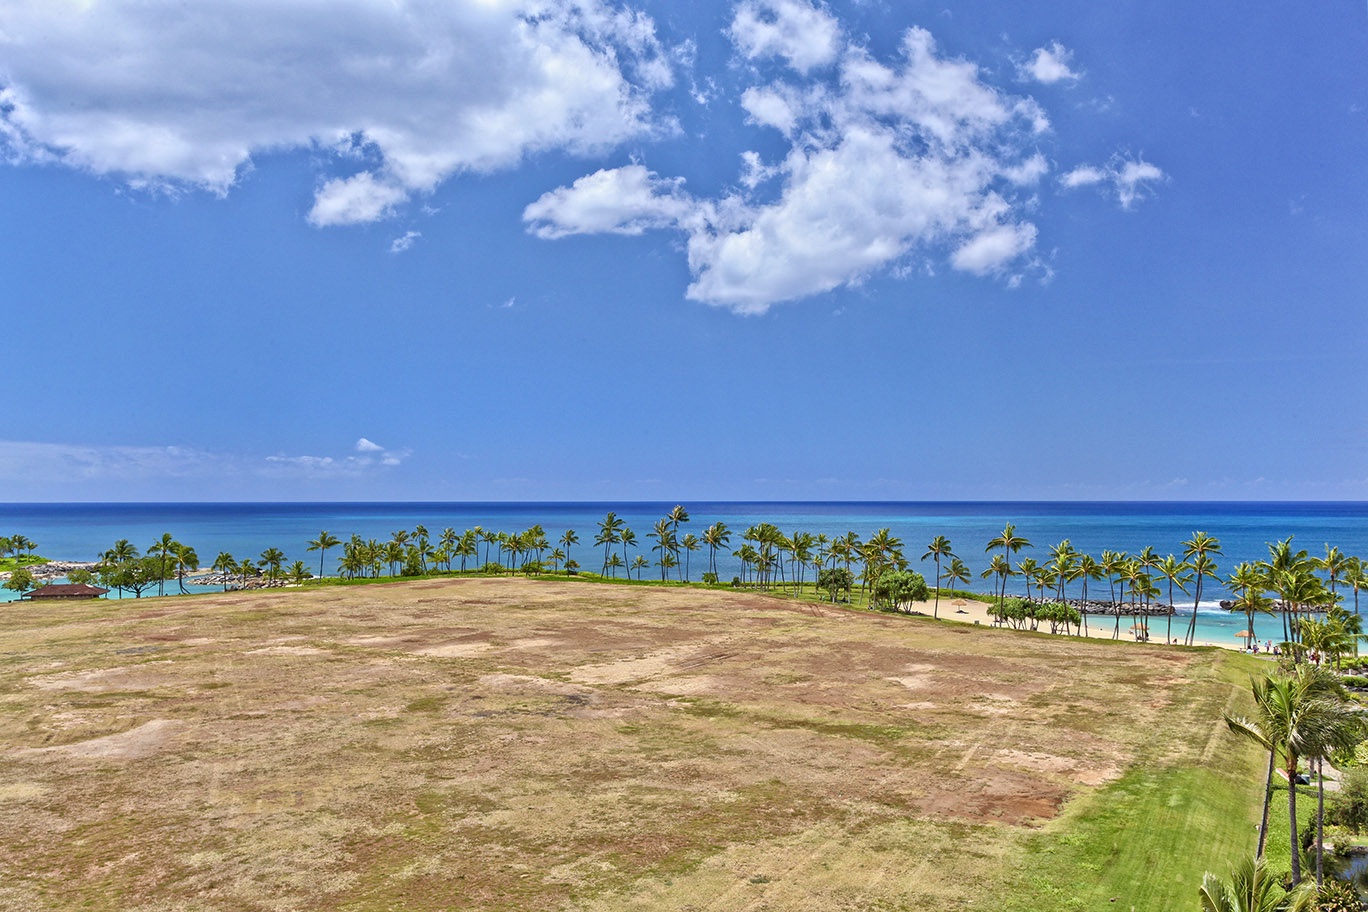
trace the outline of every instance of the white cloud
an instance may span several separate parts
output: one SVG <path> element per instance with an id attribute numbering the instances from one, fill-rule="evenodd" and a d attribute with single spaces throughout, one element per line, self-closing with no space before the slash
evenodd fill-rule
<path id="1" fill-rule="evenodd" d="M 840 25 L 826 10 L 804 0 L 744 0 L 738 7 L 728 32 L 733 42 L 747 58 L 758 59 L 777 56 L 783 59 L 794 69 L 802 73 L 834 63 L 840 51 Z"/>
<path id="2" fill-rule="evenodd" d="M 441 3 L 399 3 L 392 0 L 227 0 L 188 4 L 175 0 L 104 0 L 84 3 L 14 0 L 0 5 L 0 139 L 12 159 L 56 161 L 141 186 L 198 187 L 223 195 L 260 151 L 317 148 L 343 164 L 360 154 L 367 167 L 321 184 L 309 220 L 320 226 L 381 219 L 414 194 L 427 192 L 454 173 L 514 167 L 527 153 L 555 149 L 587 153 L 672 128 L 650 114 L 649 96 L 673 83 L 674 55 L 658 42 L 651 18 L 600 0 L 451 0 Z"/>
<path id="3" fill-rule="evenodd" d="M 1114 195 L 1123 209 L 1130 209 L 1139 200 L 1149 195 L 1154 185 L 1166 181 L 1168 177 L 1160 168 L 1139 158 L 1131 159 L 1117 157 L 1104 167 L 1085 165 L 1079 166 L 1064 174 L 1060 180 L 1062 186 L 1067 189 L 1090 186 L 1101 186 L 1109 195 Z"/>
<path id="4" fill-rule="evenodd" d="M 390 252 L 396 254 L 404 252 L 411 248 L 416 241 L 422 236 L 421 233 L 415 230 L 409 230 L 403 235 L 394 239 L 391 243 L 390 248 Z"/>
<path id="5" fill-rule="evenodd" d="M 930 32 L 914 27 L 903 36 L 900 58 L 890 64 L 875 59 L 864 47 L 850 44 L 841 49 L 834 73 L 797 84 L 777 80 L 748 87 L 741 101 L 755 124 L 779 130 L 790 142 L 783 160 L 767 166 L 754 151 L 742 154 L 741 193 L 703 200 L 684 194 L 679 180 L 662 179 L 639 165 L 595 174 L 545 195 L 523 214 L 532 231 L 547 239 L 576 233 L 631 232 L 668 225 L 685 232 L 692 279 L 687 296 L 747 314 L 761 314 L 774 304 L 858 283 L 881 268 L 896 272 L 907 255 L 944 251 L 954 268 L 977 274 L 1006 274 L 1011 266 L 1028 266 L 1037 231 L 1022 215 L 1026 203 L 1013 199 L 1015 189 L 1039 182 L 1049 164 L 1032 146 L 1049 121 L 1031 99 L 1006 96 L 985 82 L 974 63 L 940 56 Z M 753 4 L 742 4 L 732 32 L 747 53 L 769 46 L 755 37 Z M 767 198 L 758 193 L 774 177 L 780 186 Z"/>
<path id="6" fill-rule="evenodd" d="M 1033 247 L 1036 236 L 1036 226 L 1028 224 L 993 225 L 967 240 L 952 255 L 952 265 L 958 269 L 980 275 L 998 271 Z"/>
<path id="7" fill-rule="evenodd" d="M 1021 79 L 1032 80 L 1045 84 L 1052 84 L 1064 81 L 1075 82 L 1080 78 L 1080 74 L 1070 68 L 1072 53 L 1055 40 L 1049 46 L 1036 49 L 1030 59 L 1018 65 L 1018 73 Z"/>
<path id="8" fill-rule="evenodd" d="M 1103 182 L 1108 179 L 1108 173 L 1103 169 L 1093 166 L 1084 165 L 1075 168 L 1061 177 L 1061 182 L 1063 186 L 1070 189 L 1083 186 L 1088 186 Z"/>
<path id="9" fill-rule="evenodd" d="M 377 178 L 368 171 L 348 177 L 328 181 L 316 192 L 315 203 L 308 216 L 308 220 L 315 225 L 324 226 L 370 222 L 389 215 L 397 205 L 407 200 L 407 191 L 400 186 Z"/>
<path id="10" fill-rule="evenodd" d="M 578 179 L 570 186 L 550 191 L 526 207 L 523 216 L 538 237 L 557 238 L 579 233 L 611 233 L 638 235 L 648 228 L 666 227 L 685 219 L 695 205 L 682 190 L 683 179 L 664 180 L 640 165 L 631 165 L 620 168 L 599 171 Z"/>
<path id="11" fill-rule="evenodd" d="M 385 448 L 364 437 L 358 439 L 355 445 L 356 452 L 369 453 L 383 452 Z"/>

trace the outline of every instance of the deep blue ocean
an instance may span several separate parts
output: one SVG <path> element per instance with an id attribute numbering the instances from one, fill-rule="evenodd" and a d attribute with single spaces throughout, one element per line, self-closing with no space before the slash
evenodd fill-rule
<path id="1" fill-rule="evenodd" d="M 901 540 L 915 566 L 933 536 L 945 535 L 976 577 L 987 566 L 986 543 L 1010 523 L 1035 546 L 1016 555 L 1045 561 L 1048 547 L 1068 538 L 1077 550 L 1099 555 L 1104 549 L 1136 552 L 1151 544 L 1160 554 L 1182 554 L 1182 542 L 1199 529 L 1220 538 L 1224 553 L 1217 559 L 1223 574 L 1240 561 L 1265 559 L 1269 543 L 1292 536 L 1295 546 L 1317 556 L 1332 544 L 1348 554 L 1368 558 L 1368 503 L 1012 502 L 919 503 L 899 502 L 685 502 L 691 520 L 679 530 L 699 535 L 706 526 L 721 520 L 733 531 L 731 549 L 738 547 L 745 527 L 769 521 L 785 532 L 807 531 L 832 537 L 854 531 L 861 539 L 886 526 Z M 448 526 L 459 532 L 478 525 L 488 530 L 518 532 L 539 523 L 553 542 L 568 528 L 577 531 L 581 542 L 570 554 L 586 569 L 598 570 L 603 557 L 591 546 L 599 522 L 611 509 L 636 532 L 641 553 L 651 558 L 648 531 L 675 503 L 242 503 L 166 504 L 0 504 L 0 536 L 21 533 L 37 543 L 37 553 L 55 559 L 92 560 L 122 537 L 144 550 L 164 533 L 194 547 L 206 565 L 222 550 L 241 558 L 274 547 L 316 569 L 318 554 L 305 548 L 323 529 L 344 540 L 353 535 L 387 541 L 394 532 L 425 524 L 434 540 Z M 1199 635 L 1228 642 L 1244 624 L 1243 616 L 1229 617 L 1214 604 L 1225 591 L 1209 584 L 1199 614 Z M 740 572 L 738 561 L 719 552 L 719 575 L 725 580 Z M 1258 624 L 1260 638 L 1281 639 L 1278 621 Z M 706 548 L 691 557 L 691 576 L 696 579 L 706 566 Z M 1093 584 L 1092 593 L 1105 596 L 1105 585 Z M 932 577 L 932 562 L 919 567 Z M 1192 603 L 1178 593 L 1177 604 Z"/>

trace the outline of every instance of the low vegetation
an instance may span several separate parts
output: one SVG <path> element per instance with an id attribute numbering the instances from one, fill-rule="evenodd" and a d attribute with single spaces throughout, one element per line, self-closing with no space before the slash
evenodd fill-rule
<path id="1" fill-rule="evenodd" d="M 0 633 L 0 804 L 0 909 L 475 909 L 678 910 L 708 908 L 820 910 L 1192 908 L 1202 873 L 1252 847 L 1264 755 L 1220 724 L 1222 712 L 1247 712 L 1253 658 L 1219 650 L 1184 650 L 1053 637 L 848 610 L 743 592 L 499 579 L 461 579 L 159 599 L 13 606 Z"/>

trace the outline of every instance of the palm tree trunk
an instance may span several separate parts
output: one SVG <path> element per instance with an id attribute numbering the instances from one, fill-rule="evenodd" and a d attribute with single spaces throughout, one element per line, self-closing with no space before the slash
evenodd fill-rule
<path id="1" fill-rule="evenodd" d="M 1300 860 L 1300 842 L 1297 824 L 1296 801 L 1296 758 L 1290 758 L 1287 771 L 1288 785 L 1288 797 L 1291 859 L 1291 881 L 1294 886 L 1302 880 Z"/>
<path id="2" fill-rule="evenodd" d="M 1317 757 L 1316 763 L 1318 790 L 1316 851 L 1316 880 L 1318 889 L 1323 885 L 1323 832 L 1324 800 L 1323 757 Z"/>
<path id="3" fill-rule="evenodd" d="M 1276 751 L 1270 748 L 1268 765 L 1266 775 L 1261 821 L 1255 859 L 1263 859 L 1268 829 L 1272 790 L 1272 779 L 1275 762 Z"/>

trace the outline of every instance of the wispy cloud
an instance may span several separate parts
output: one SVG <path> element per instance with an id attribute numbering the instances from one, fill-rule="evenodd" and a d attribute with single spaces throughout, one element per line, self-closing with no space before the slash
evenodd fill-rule
<path id="1" fill-rule="evenodd" d="M 421 237 L 421 233 L 415 230 L 409 230 L 403 235 L 393 240 L 389 248 L 391 253 L 398 254 L 406 251 L 411 248 L 416 241 Z"/>
<path id="2" fill-rule="evenodd" d="M 26 441 L 0 441 L 0 483 L 17 491 L 30 486 L 55 486 L 96 482 L 109 486 L 144 481 L 249 479 L 257 477 L 357 475 L 399 465 L 412 454 L 409 449 L 385 449 L 363 438 L 356 445 L 356 455 L 337 456 L 276 454 L 263 457 L 239 453 L 217 453 L 187 446 L 113 445 L 90 445 Z"/>
<path id="3" fill-rule="evenodd" d="M 1060 179 L 1061 185 L 1067 189 L 1094 186 L 1115 197 L 1123 209 L 1131 209 L 1137 201 L 1148 196 L 1154 186 L 1168 180 L 1167 175 L 1159 168 L 1141 158 L 1125 158 L 1119 156 L 1104 166 L 1081 165 L 1064 174 Z"/>

